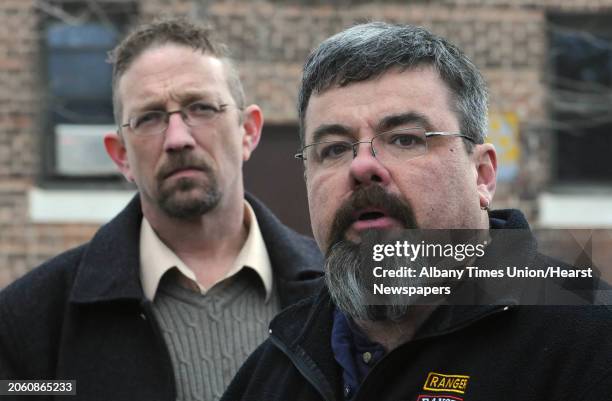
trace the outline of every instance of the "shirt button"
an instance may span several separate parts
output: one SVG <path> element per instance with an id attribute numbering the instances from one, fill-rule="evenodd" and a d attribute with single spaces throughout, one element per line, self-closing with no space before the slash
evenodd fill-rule
<path id="1" fill-rule="evenodd" d="M 350 386 L 346 385 L 344 388 L 344 397 L 346 398 L 350 398 L 351 394 L 351 390 Z"/>
<path id="2" fill-rule="evenodd" d="M 364 352 L 362 356 L 363 361 L 364 363 L 369 364 L 372 359 L 372 354 L 369 352 Z"/>

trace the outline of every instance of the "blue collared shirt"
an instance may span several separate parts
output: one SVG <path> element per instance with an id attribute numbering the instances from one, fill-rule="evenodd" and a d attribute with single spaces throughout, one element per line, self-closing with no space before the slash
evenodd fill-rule
<path id="1" fill-rule="evenodd" d="M 331 346 L 335 359 L 342 368 L 343 376 L 343 393 L 346 400 L 352 400 L 357 392 L 357 390 L 373 366 L 385 355 L 385 351 L 382 345 L 371 341 L 367 337 L 352 320 L 336 308 L 334 311 L 332 332 L 331 339 Z"/>

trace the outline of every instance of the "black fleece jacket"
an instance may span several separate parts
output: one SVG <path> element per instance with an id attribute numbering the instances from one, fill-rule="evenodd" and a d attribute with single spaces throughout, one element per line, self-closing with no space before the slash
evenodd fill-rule
<path id="1" fill-rule="evenodd" d="M 139 235 L 142 216 L 139 200 L 136 196 L 119 215 L 100 229 L 89 243 L 61 254 L 35 269 L 0 292 L 0 379 L 76 379 L 77 395 L 60 399 L 115 401 L 126 400 L 176 400 L 172 363 L 149 301 L 144 296 L 139 277 Z M 323 260 L 313 240 L 299 235 L 282 224 L 257 200 L 247 195 L 247 199 L 254 210 L 269 254 L 282 308 L 316 292 Z M 32 400 L 43 400 L 51 397 L 33 396 Z M 29 397 L 18 396 L 19 401 Z"/>
<path id="2" fill-rule="evenodd" d="M 418 331 L 413 339 L 388 353 L 368 374 L 353 400 L 465 401 L 522 400 L 578 401 L 612 400 L 612 312 L 605 306 L 517 306 L 504 304 L 485 306 L 440 306 Z M 334 359 L 330 345 L 333 305 L 327 291 L 324 287 L 319 294 L 284 311 L 272 321 L 270 338 L 256 350 L 241 369 L 221 401 L 296 401 L 343 400 L 341 371 Z M 492 211 L 492 217 L 505 220 L 505 228 L 529 228 L 520 211 Z M 525 245 L 525 257 L 534 258 L 535 246 Z"/>

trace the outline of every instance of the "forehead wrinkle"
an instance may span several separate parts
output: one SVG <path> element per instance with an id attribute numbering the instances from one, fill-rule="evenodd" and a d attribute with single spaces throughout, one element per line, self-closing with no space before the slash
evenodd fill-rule
<path id="1" fill-rule="evenodd" d="M 323 141 L 325 137 L 333 135 L 342 136 L 354 136 L 355 130 L 348 126 L 341 124 L 321 124 L 313 131 L 312 138 L 312 143 Z"/>
<path id="2" fill-rule="evenodd" d="M 376 126 L 376 132 L 382 132 L 389 131 L 397 128 L 405 124 L 411 124 L 415 123 L 427 130 L 433 130 L 433 125 L 429 117 L 422 113 L 411 111 L 409 112 L 399 113 L 388 115 L 380 119 Z"/>
<path id="3" fill-rule="evenodd" d="M 333 87 L 323 91 L 316 92 L 309 100 L 304 117 L 304 126 L 316 126 L 316 122 L 337 122 L 354 128 L 354 134 L 365 135 L 401 127 L 401 120 L 422 124 L 427 131 L 444 130 L 454 130 L 456 114 L 449 106 L 449 88 L 436 71 L 430 67 L 402 71 L 391 70 L 374 79 L 352 83 L 342 87 Z"/>
<path id="4" fill-rule="evenodd" d="M 213 102 L 224 103 L 221 99 L 221 95 L 215 91 L 205 90 L 200 91 L 198 90 L 186 90 L 188 91 L 177 93 L 166 93 L 162 96 L 156 99 L 146 98 L 141 102 L 136 103 L 132 108 L 132 110 L 137 112 L 151 110 L 166 110 L 168 101 L 171 100 L 177 103 L 182 107 L 199 100 Z"/>
<path id="5" fill-rule="evenodd" d="M 221 94 L 216 91 L 204 90 L 189 90 L 178 93 L 171 93 L 170 96 L 171 99 L 182 105 L 186 105 L 193 102 L 198 101 L 204 101 L 222 103 L 226 103 L 226 101 L 223 101 Z"/>
<path id="6" fill-rule="evenodd" d="M 146 50 L 136 58 L 119 79 L 118 87 L 124 110 L 131 113 L 152 110 L 165 109 L 165 105 L 172 100 L 180 104 L 185 101 L 185 97 L 208 96 L 210 100 L 222 98 L 216 89 L 212 91 L 208 88 L 220 85 L 227 86 L 226 72 L 221 60 L 213 56 L 198 52 L 188 47 L 171 44 L 163 44 Z M 184 63 L 165 63 L 169 55 L 175 58 L 187 54 L 188 56 Z M 131 94 L 129 110 L 127 109 L 125 101 L 127 93 Z M 205 67 L 201 74 L 194 74 L 193 71 Z M 222 66 L 219 72 L 217 66 Z M 191 57 L 192 52 L 196 57 Z"/>

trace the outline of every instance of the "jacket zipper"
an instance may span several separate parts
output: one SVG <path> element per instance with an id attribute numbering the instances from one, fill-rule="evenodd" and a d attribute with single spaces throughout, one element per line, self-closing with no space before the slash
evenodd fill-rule
<path id="1" fill-rule="evenodd" d="M 319 382 L 315 378 L 311 376 L 309 366 L 300 358 L 292 352 L 289 349 L 280 339 L 275 336 L 271 334 L 270 336 L 271 342 L 283 352 L 292 362 L 297 369 L 316 390 L 325 401 L 335 401 L 335 398 L 332 393 L 331 399 L 322 388 Z"/>

